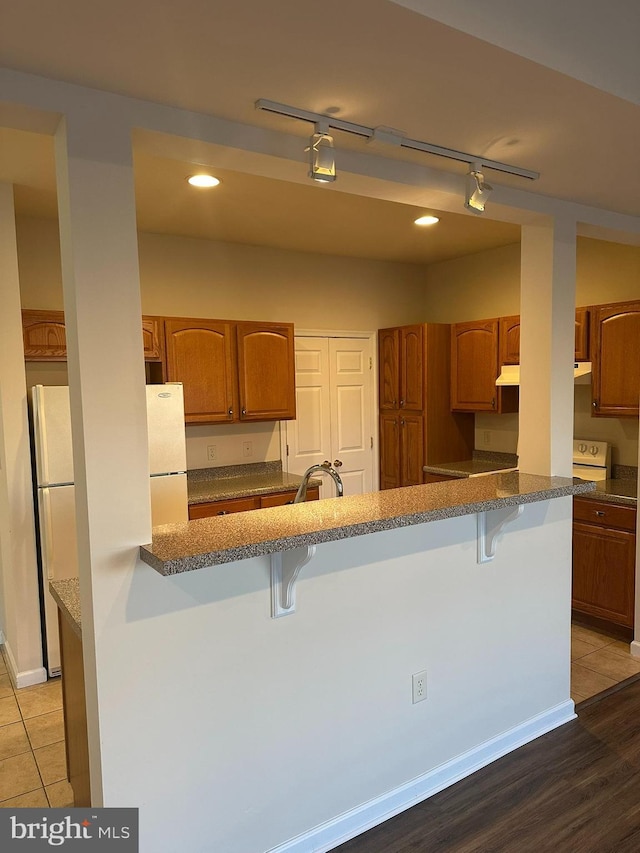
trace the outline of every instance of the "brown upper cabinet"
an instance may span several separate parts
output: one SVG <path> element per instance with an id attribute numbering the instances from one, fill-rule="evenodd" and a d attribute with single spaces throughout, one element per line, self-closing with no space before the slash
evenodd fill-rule
<path id="1" fill-rule="evenodd" d="M 181 381 L 184 387 L 186 423 L 210 423 L 286 419 L 295 418 L 295 377 L 293 325 L 224 321 L 220 320 L 167 318 L 165 322 L 165 337 L 168 381 Z"/>
<path id="2" fill-rule="evenodd" d="M 518 387 L 496 388 L 496 380 L 499 374 L 499 329 L 500 323 L 498 319 L 490 319 L 454 324 L 451 329 L 451 411 L 508 413 L 518 411 Z"/>
<path id="3" fill-rule="evenodd" d="M 592 390 L 592 415 L 597 416 L 631 416 L 638 417 L 640 392 L 640 300 L 592 307 L 591 314 Z"/>
<path id="4" fill-rule="evenodd" d="M 67 361 L 66 331 L 63 311 L 22 309 L 22 321 L 25 361 Z M 162 362 L 163 358 L 162 326 L 159 318 L 142 316 L 142 331 L 145 360 Z"/>
<path id="5" fill-rule="evenodd" d="M 65 324 L 63 311 L 46 311 L 22 309 L 22 323 L 25 361 L 66 361 L 67 357 Z"/>
<path id="6" fill-rule="evenodd" d="M 520 315 L 499 318 L 499 333 L 500 365 L 507 365 L 520 364 Z M 574 357 L 576 361 L 589 361 L 589 312 L 587 308 L 577 308 L 575 318 L 575 352 Z"/>
<path id="7" fill-rule="evenodd" d="M 268 324 L 252 322 L 239 322 L 236 327 L 240 420 L 294 419 L 296 414 L 295 385 L 294 329 L 292 324 Z"/>
<path id="8" fill-rule="evenodd" d="M 422 411 L 424 399 L 423 386 L 423 326 L 418 324 L 407 326 L 379 330 L 379 406 L 381 410 L 403 409 L 411 411 Z"/>
<path id="9" fill-rule="evenodd" d="M 182 382 L 184 391 L 185 421 L 191 423 L 233 422 L 238 420 L 237 388 L 234 331 L 233 326 L 229 322 L 201 319 L 165 319 L 165 335 L 167 380 Z"/>

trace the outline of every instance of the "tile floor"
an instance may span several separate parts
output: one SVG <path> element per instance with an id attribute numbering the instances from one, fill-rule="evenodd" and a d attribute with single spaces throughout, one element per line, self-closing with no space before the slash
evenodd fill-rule
<path id="1" fill-rule="evenodd" d="M 596 630 L 573 624 L 572 632 L 571 656 L 572 660 L 571 677 L 571 695 L 576 704 L 629 678 L 640 673 L 640 658 L 632 657 L 629 651 L 629 643 L 615 639 Z"/>
<path id="2" fill-rule="evenodd" d="M 15 691 L 6 670 L 4 658 L 0 654 L 0 807 L 67 807 L 72 805 L 73 793 L 67 779 L 60 678 L 52 679 L 45 684 Z"/>
<path id="3" fill-rule="evenodd" d="M 52 679 L 45 684 L 14 691 L 3 658 L 0 654 L 0 807 L 67 807 L 73 804 L 72 790 L 66 778 L 66 765 L 60 678 Z M 616 640 L 593 629 L 572 625 L 572 654 L 571 697 L 578 703 L 640 672 L 640 658 L 631 657 L 628 643 Z"/>

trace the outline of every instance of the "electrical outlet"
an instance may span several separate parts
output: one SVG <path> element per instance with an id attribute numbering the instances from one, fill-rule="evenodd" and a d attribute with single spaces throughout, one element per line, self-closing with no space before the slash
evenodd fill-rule
<path id="1" fill-rule="evenodd" d="M 243 442 L 243 456 L 246 457 L 251 457 L 252 455 L 252 442 L 250 441 L 247 441 Z"/>
<path id="2" fill-rule="evenodd" d="M 210 445 L 208 446 L 207 447 L 207 457 L 208 461 L 215 461 L 216 459 L 216 445 Z"/>
<path id="3" fill-rule="evenodd" d="M 412 700 L 413 704 L 423 701 L 427 698 L 427 671 L 423 671 L 412 675 Z"/>
<path id="4" fill-rule="evenodd" d="M 483 445 L 488 448 L 491 444 L 491 434 L 490 430 L 484 430 L 483 433 Z"/>

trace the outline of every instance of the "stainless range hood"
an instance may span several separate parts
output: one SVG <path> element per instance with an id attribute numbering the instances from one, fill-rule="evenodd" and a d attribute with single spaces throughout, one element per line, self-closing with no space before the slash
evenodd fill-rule
<path id="1" fill-rule="evenodd" d="M 496 386 L 520 386 L 520 365 L 504 365 L 499 376 L 496 381 Z M 574 362 L 574 384 L 590 384 L 592 367 L 591 362 Z"/>

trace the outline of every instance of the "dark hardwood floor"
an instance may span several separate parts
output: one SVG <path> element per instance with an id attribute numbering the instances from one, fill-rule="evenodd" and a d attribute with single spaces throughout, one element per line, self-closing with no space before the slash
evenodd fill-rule
<path id="1" fill-rule="evenodd" d="M 640 681 L 635 680 L 621 689 L 578 709 L 579 718 L 532 742 L 433 797 L 334 850 L 345 853 L 509 853 L 640 853 Z"/>

